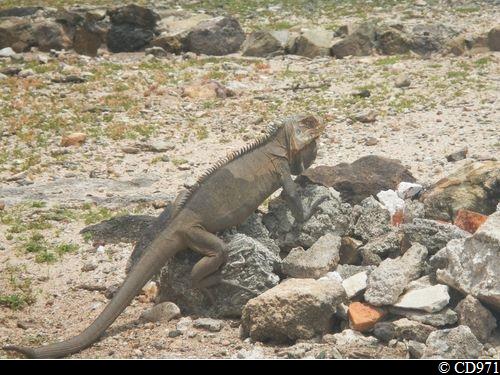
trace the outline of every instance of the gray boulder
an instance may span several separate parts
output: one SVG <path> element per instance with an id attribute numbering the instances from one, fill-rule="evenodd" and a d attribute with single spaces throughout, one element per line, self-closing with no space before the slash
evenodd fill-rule
<path id="1" fill-rule="evenodd" d="M 419 243 L 425 246 L 431 255 L 442 249 L 451 239 L 461 239 L 469 237 L 469 233 L 452 224 L 442 223 L 435 220 L 415 218 L 412 223 L 407 223 L 402 225 L 402 230 L 404 235 L 403 242 L 403 247 L 406 248 L 413 243 Z"/>
<path id="2" fill-rule="evenodd" d="M 330 49 L 333 43 L 333 32 L 331 31 L 318 29 L 304 30 L 296 39 L 291 49 L 290 53 L 311 58 L 322 56 L 330 56 Z"/>
<path id="3" fill-rule="evenodd" d="M 252 299 L 247 303 L 243 310 L 241 323 L 242 335 L 258 341 L 272 341 L 282 343 L 289 343 L 301 339 L 309 339 L 329 331 L 338 305 L 345 299 L 345 293 L 340 283 L 334 280 L 292 279 L 287 279 L 279 285 Z"/>
<path id="4" fill-rule="evenodd" d="M 259 30 L 249 34 L 242 46 L 242 56 L 266 57 L 272 54 L 283 53 L 288 39 L 288 31 L 284 30 L 276 31 L 271 31 Z"/>
<path id="5" fill-rule="evenodd" d="M 242 44 L 245 40 L 245 35 L 238 21 L 232 17 L 218 17 L 207 20 L 201 22 L 189 31 L 186 37 L 185 42 L 187 50 L 198 54 L 215 55 L 224 55 L 237 52 Z"/>
<path id="6" fill-rule="evenodd" d="M 411 32 L 411 49 L 415 52 L 421 54 L 426 54 L 442 50 L 445 46 L 447 41 L 456 34 L 450 29 L 442 25 L 443 24 L 419 24 L 414 26 Z"/>
<path id="7" fill-rule="evenodd" d="M 430 334 L 426 342 L 426 347 L 422 358 L 437 358 L 442 359 L 465 358 L 478 358 L 481 354 L 483 346 L 477 339 L 471 331 L 469 327 L 461 325 L 455 328 L 435 331 Z"/>
<path id="8" fill-rule="evenodd" d="M 300 197 L 304 206 L 309 207 L 320 198 L 327 197 L 318 207 L 310 219 L 304 223 L 296 223 L 289 207 L 285 200 L 280 197 L 269 202 L 269 212 L 263 216 L 263 222 L 269 231 L 271 237 L 282 250 L 289 250 L 295 247 L 309 248 L 321 237 L 327 233 L 339 236 L 345 235 L 348 231 L 351 219 L 351 206 L 340 201 L 338 194 L 332 189 L 314 185 L 308 185 L 299 191 Z"/>
<path id="9" fill-rule="evenodd" d="M 466 294 L 470 294 L 495 310 L 500 311 L 500 258 L 500 210 L 488 217 L 485 223 L 478 228 L 474 235 L 465 239 L 456 239 L 449 242 L 440 255 L 445 258 L 445 268 L 436 270 L 436 275 L 438 280 Z"/>
<path id="10" fill-rule="evenodd" d="M 500 25 L 497 25 L 491 29 L 488 33 L 487 44 L 488 42 L 488 47 L 493 51 L 500 51 Z"/>
<path id="11" fill-rule="evenodd" d="M 434 326 L 439 327 L 455 324 L 458 320 L 458 316 L 456 312 L 448 308 L 446 308 L 438 312 L 434 313 L 429 313 L 422 311 L 403 309 L 398 308 L 394 307 L 389 307 L 389 313 L 399 316 L 403 316 L 411 320 Z"/>
<path id="12" fill-rule="evenodd" d="M 380 264 L 381 260 L 390 257 L 395 257 L 401 255 L 401 245 L 403 236 L 402 232 L 396 230 L 392 230 L 388 232 L 370 240 L 360 249 L 364 265 L 368 265 L 372 264 L 376 265 Z M 378 261 L 374 262 L 375 256 Z"/>
<path id="13" fill-rule="evenodd" d="M 366 301 L 376 306 L 387 305 L 391 305 L 397 302 L 399 297 L 403 292 L 410 281 L 417 279 L 420 275 L 427 255 L 427 251 L 425 247 L 419 244 L 414 244 L 405 254 L 400 257 L 393 259 L 386 259 L 369 275 L 368 282 L 368 286 L 364 296 Z"/>
<path id="14" fill-rule="evenodd" d="M 133 4 L 129 4 L 129 5 L 118 7 L 107 11 L 108 16 L 109 16 L 112 23 L 116 25 L 134 25 L 141 28 L 150 29 L 154 29 L 157 23 L 160 19 L 159 15 L 151 9 L 140 6 Z"/>
<path id="15" fill-rule="evenodd" d="M 353 235 L 358 238 L 366 242 L 373 238 L 381 236 L 386 233 L 392 230 L 391 229 L 390 221 L 391 219 L 389 211 L 373 197 L 371 196 L 362 201 L 361 204 L 360 214 L 353 228 Z"/>
<path id="16" fill-rule="evenodd" d="M 289 277 L 298 278 L 319 278 L 335 268 L 340 260 L 339 251 L 341 243 L 340 237 L 330 234 L 326 234 L 318 239 L 307 251 L 300 247 L 292 249 L 288 255 L 282 260 L 282 272 Z"/>
<path id="17" fill-rule="evenodd" d="M 458 314 L 459 320 L 458 319 L 460 325 L 468 326 L 476 337 L 482 342 L 486 342 L 490 336 L 492 332 L 497 326 L 496 320 L 492 313 L 481 304 L 480 301 L 469 295 L 461 301 L 460 301 L 455 310 Z"/>
<path id="18" fill-rule="evenodd" d="M 114 53 L 123 52 L 129 52 L 138 51 L 147 46 L 154 36 L 154 32 L 152 29 L 148 29 L 131 24 L 121 24 L 117 25 L 113 24 L 110 29 L 107 35 L 107 46 L 110 51 Z"/>
<path id="19" fill-rule="evenodd" d="M 162 269 L 160 280 L 160 301 L 171 301 L 176 303 L 184 314 L 193 314 L 212 317 L 239 317 L 244 306 L 250 298 L 267 290 L 278 284 L 279 279 L 274 270 L 279 268 L 280 261 L 279 257 L 256 240 L 242 234 L 233 235 L 227 245 L 228 251 L 228 261 L 222 269 L 223 278 L 254 292 L 252 293 L 242 288 L 226 285 L 220 285 L 212 289 L 216 301 L 213 305 L 197 290 L 191 288 L 189 277 L 194 264 L 200 259 L 200 255 L 192 251 L 181 252 Z"/>
<path id="20" fill-rule="evenodd" d="M 355 56 L 365 56 L 371 54 L 375 45 L 376 29 L 376 25 L 371 21 L 369 21 L 360 25 L 350 34 L 343 39 L 333 45 L 331 49 L 331 54 L 338 58 L 343 58 L 350 55 Z"/>

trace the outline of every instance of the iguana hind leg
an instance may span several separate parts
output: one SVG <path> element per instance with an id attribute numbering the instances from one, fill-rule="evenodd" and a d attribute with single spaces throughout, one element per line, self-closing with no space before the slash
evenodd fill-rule
<path id="1" fill-rule="evenodd" d="M 226 246 L 223 241 L 213 234 L 200 227 L 195 227 L 182 231 L 187 245 L 190 249 L 204 256 L 194 266 L 191 272 L 191 280 L 193 287 L 198 289 L 214 304 L 214 299 L 212 294 L 208 289 L 220 283 L 222 279 L 220 272 L 221 267 L 226 263 L 227 255 Z"/>

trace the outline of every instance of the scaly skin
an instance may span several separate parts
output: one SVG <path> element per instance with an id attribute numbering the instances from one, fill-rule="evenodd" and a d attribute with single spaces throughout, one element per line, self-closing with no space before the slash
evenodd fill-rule
<path id="1" fill-rule="evenodd" d="M 190 249 L 198 252 L 204 256 L 193 268 L 191 275 L 193 286 L 200 289 L 211 300 L 210 288 L 227 281 L 221 278 L 221 269 L 226 260 L 226 246 L 214 233 L 239 224 L 252 214 L 264 200 L 281 187 L 297 221 L 307 220 L 321 200 L 316 202 L 309 208 L 305 209 L 298 196 L 296 185 L 291 176 L 300 174 L 303 170 L 311 165 L 316 156 L 316 140 L 325 128 L 314 116 L 301 116 L 290 117 L 265 137 L 217 164 L 209 173 L 201 178 L 196 186 L 187 193 L 181 193 L 174 204 L 174 209 L 164 228 L 148 246 L 138 262 L 131 270 L 117 293 L 93 323 L 79 335 L 65 341 L 36 348 L 26 348 L 14 346 L 5 346 L 3 350 L 10 350 L 19 352 L 30 358 L 54 358 L 63 357 L 80 351 L 97 341 L 104 332 L 130 303 L 149 279 L 161 269 L 168 259 L 174 256 L 177 252 Z"/>

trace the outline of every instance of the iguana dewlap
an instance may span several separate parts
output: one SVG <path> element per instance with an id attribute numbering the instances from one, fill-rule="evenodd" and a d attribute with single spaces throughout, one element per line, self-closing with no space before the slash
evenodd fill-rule
<path id="1" fill-rule="evenodd" d="M 225 244 L 214 233 L 241 223 L 256 210 L 263 201 L 279 188 L 283 187 L 286 199 L 296 219 L 302 221 L 308 219 L 313 209 L 321 202 L 316 202 L 309 208 L 304 208 L 298 196 L 296 185 L 291 176 L 299 174 L 311 165 L 315 158 L 317 149 L 316 141 L 325 128 L 314 116 L 300 115 L 288 118 L 280 124 L 272 127 L 266 135 L 220 161 L 207 171 L 190 190 L 179 195 L 174 204 L 173 212 L 162 230 L 150 244 L 138 262 L 132 269 L 115 295 L 95 321 L 79 335 L 65 341 L 33 349 L 6 345 L 5 350 L 12 350 L 20 352 L 31 358 L 53 358 L 66 356 L 82 350 L 96 341 L 130 303 L 150 278 L 159 271 L 166 261 L 180 251 L 190 249 L 204 256 L 193 268 L 190 276 L 194 287 L 198 288 L 211 298 L 209 289 L 224 281 L 221 278 L 221 269 L 226 260 Z"/>

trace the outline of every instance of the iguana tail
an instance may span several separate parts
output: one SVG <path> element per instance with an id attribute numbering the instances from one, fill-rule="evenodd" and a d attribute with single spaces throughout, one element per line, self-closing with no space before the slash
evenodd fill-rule
<path id="1" fill-rule="evenodd" d="M 151 245 L 150 249 L 143 255 L 138 263 L 129 274 L 116 294 L 93 323 L 80 334 L 68 340 L 36 348 L 29 348 L 14 346 L 4 346 L 3 350 L 10 350 L 19 352 L 30 358 L 57 358 L 66 356 L 80 351 L 97 341 L 104 332 L 131 302 L 150 278 L 160 270 L 167 260 L 177 252 L 173 242 L 168 242 L 165 246 L 165 239 L 160 235 Z"/>

